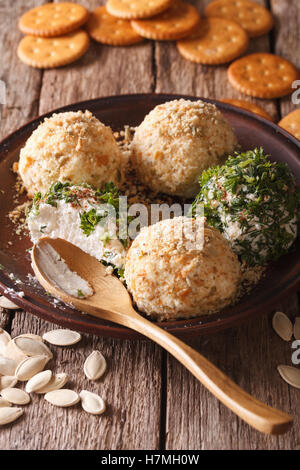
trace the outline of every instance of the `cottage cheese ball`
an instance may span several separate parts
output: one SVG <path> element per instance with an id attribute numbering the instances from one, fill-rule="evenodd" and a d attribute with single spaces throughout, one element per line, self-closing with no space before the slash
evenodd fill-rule
<path id="1" fill-rule="evenodd" d="M 165 103 L 157 106 L 147 115 L 142 123 L 137 127 L 132 144 L 132 161 L 140 181 L 155 191 L 188 198 L 194 196 L 199 188 L 197 179 L 204 169 L 223 162 L 223 157 L 232 152 L 237 144 L 235 135 L 229 123 L 214 105 L 200 101 L 192 101 L 181 99 Z"/>
<path id="2" fill-rule="evenodd" d="M 106 126 L 102 123 L 88 111 L 79 111 L 54 114 L 49 118 L 44 120 L 32 134 L 21 151 L 20 156 L 18 170 L 30 197 L 37 191 L 44 193 L 54 181 L 69 181 L 77 185 L 84 182 L 96 187 L 100 187 L 106 182 L 110 181 L 117 184 L 120 179 L 122 159 L 122 154 L 116 142 L 111 128 Z"/>
<path id="3" fill-rule="evenodd" d="M 193 219 L 185 217 L 176 217 L 172 219 L 167 219 L 148 227 L 144 227 L 134 241 L 128 251 L 125 263 L 125 278 L 128 288 L 139 310 L 155 319 L 162 320 L 194 317 L 219 311 L 231 303 L 237 292 L 241 275 L 240 264 L 237 257 L 219 231 L 204 224 L 204 218 Z M 200 236 L 202 243 L 195 242 L 194 235 Z"/>

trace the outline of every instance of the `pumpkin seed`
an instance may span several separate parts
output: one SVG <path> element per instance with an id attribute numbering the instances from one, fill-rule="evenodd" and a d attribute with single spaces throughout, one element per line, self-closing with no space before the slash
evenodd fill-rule
<path id="1" fill-rule="evenodd" d="M 29 393 L 34 392 L 47 385 L 51 379 L 52 375 L 52 371 L 51 370 L 47 370 L 39 373 L 35 375 L 27 382 L 25 390 Z"/>
<path id="2" fill-rule="evenodd" d="M 106 361 L 104 357 L 100 351 L 95 350 L 88 356 L 84 364 L 84 372 L 87 378 L 91 380 L 96 380 L 100 378 L 104 373 L 106 369 L 107 366 Z"/>
<path id="3" fill-rule="evenodd" d="M 3 398 L 1 396 L 0 399 L 0 407 L 10 407 L 11 405 L 11 403 Z"/>
<path id="4" fill-rule="evenodd" d="M 60 389 L 67 383 L 68 379 L 68 375 L 64 373 L 60 373 L 53 375 L 51 379 L 46 386 L 42 387 L 39 389 L 35 391 L 35 393 L 40 394 L 45 394 L 51 391 Z"/>
<path id="5" fill-rule="evenodd" d="M 35 334 L 28 333 L 24 334 L 19 335 L 13 339 L 16 340 L 18 338 L 29 338 L 34 339 L 34 340 L 43 342 L 43 338 L 39 335 Z"/>
<path id="6" fill-rule="evenodd" d="M 66 329 L 57 329 L 48 332 L 43 335 L 43 339 L 51 344 L 59 346 L 66 346 L 73 345 L 80 341 L 81 339 L 81 335 L 75 331 L 70 330 Z"/>
<path id="7" fill-rule="evenodd" d="M 279 365 L 277 368 L 279 373 L 284 380 L 289 384 L 294 387 L 300 389 L 300 369 L 295 368 L 295 367 L 284 365 Z"/>
<path id="8" fill-rule="evenodd" d="M 105 411 L 106 407 L 104 400 L 99 396 L 96 394 L 89 391 L 83 390 L 82 390 L 79 395 L 81 399 L 81 404 L 83 409 L 87 412 L 93 414 L 99 415 L 103 413 Z"/>
<path id="9" fill-rule="evenodd" d="M 5 376 L 0 376 L 0 391 L 5 388 L 13 387 L 17 384 L 18 380 L 14 377 L 16 376 L 11 376 L 3 375 Z"/>
<path id="10" fill-rule="evenodd" d="M 7 332 L 1 328 L 0 329 L 0 355 L 5 355 L 5 349 L 7 345 L 11 340 L 11 338 L 8 332 Z"/>
<path id="11" fill-rule="evenodd" d="M 28 356 L 22 352 L 14 343 L 15 342 L 11 341 L 7 344 L 5 351 L 5 356 L 15 361 L 17 365 Z"/>
<path id="12" fill-rule="evenodd" d="M 1 407 L 0 410 L 0 425 L 3 425 L 8 424 L 14 421 L 20 417 L 23 413 L 23 409 L 22 408 L 12 407 Z"/>
<path id="13" fill-rule="evenodd" d="M 296 317 L 295 320 L 293 333 L 296 340 L 300 340 L 300 317 Z"/>
<path id="14" fill-rule="evenodd" d="M 272 326 L 275 331 L 282 339 L 286 341 L 290 341 L 292 337 L 293 331 L 293 326 L 289 318 L 282 312 L 276 312 L 273 317 L 272 322 Z"/>
<path id="15" fill-rule="evenodd" d="M 16 361 L 10 358 L 4 357 L 0 357 L 0 374 L 5 375 L 9 375 L 11 376 L 15 374 L 15 372 L 17 365 Z"/>
<path id="16" fill-rule="evenodd" d="M 27 356 L 38 356 L 43 355 L 48 356 L 50 360 L 51 359 L 53 358 L 53 355 L 49 348 L 42 342 L 31 338 L 25 337 L 17 337 L 12 340 L 12 341 L 15 346 Z"/>
<path id="17" fill-rule="evenodd" d="M 72 406 L 76 404 L 80 401 L 80 397 L 79 396 L 75 391 L 68 389 L 58 389 L 60 390 L 56 390 L 46 393 L 44 397 L 46 400 L 55 406 L 63 407 L 67 407 Z"/>
<path id="18" fill-rule="evenodd" d="M 1 391 L 1 397 L 13 404 L 20 405 L 24 405 L 29 403 L 30 401 L 30 396 L 23 390 L 16 388 L 6 388 Z"/>
<path id="19" fill-rule="evenodd" d="M 23 360 L 17 367 L 15 373 L 16 378 L 21 381 L 26 381 L 28 380 L 38 373 L 42 371 L 46 364 L 49 360 L 49 357 L 42 355 L 41 356 L 37 356 L 29 357 Z"/>
<path id="20" fill-rule="evenodd" d="M 0 296 L 0 307 L 8 309 L 16 310 L 14 309 L 19 309 L 22 308 L 18 306 L 11 301 L 7 298 L 3 296 Z"/>

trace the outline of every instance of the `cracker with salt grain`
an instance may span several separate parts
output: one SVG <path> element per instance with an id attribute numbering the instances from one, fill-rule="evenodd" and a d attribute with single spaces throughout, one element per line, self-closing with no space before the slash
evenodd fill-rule
<path id="1" fill-rule="evenodd" d="M 177 41 L 177 47 L 181 55 L 187 59 L 197 63 L 206 64 L 222 64 L 230 61 L 236 58 L 245 52 L 248 46 L 248 37 L 244 30 L 237 24 L 226 19 L 218 18 L 208 18 L 202 20 L 194 33 L 190 37 Z"/>
<path id="2" fill-rule="evenodd" d="M 266 34 L 274 27 L 274 21 L 272 15 L 266 8 L 254 2 L 247 0 L 217 0 L 208 4 L 205 10 L 206 17 L 219 17 L 232 20 L 237 23 L 248 33 L 249 37 L 257 37 Z"/>
<path id="3" fill-rule="evenodd" d="M 64 2 L 60 3 L 49 3 L 39 6 L 28 11 L 19 19 L 19 28 L 23 33 L 40 37 L 52 37 L 61 36 L 77 29 L 85 23 L 86 23 L 89 17 L 89 13 L 87 9 L 81 5 L 70 2 Z"/>
<path id="4" fill-rule="evenodd" d="M 17 52 L 21 61 L 30 66 L 43 69 L 63 66 L 71 63 L 80 58 L 87 50 L 89 46 L 89 36 L 85 31 L 80 30 L 70 33 L 64 36 L 52 38 L 40 38 L 33 36 L 27 36 L 23 38 L 19 44 Z"/>
<path id="5" fill-rule="evenodd" d="M 173 0 L 150 0 L 152 1 L 144 0 L 108 0 L 106 7 L 109 13 L 114 16 L 121 18 L 131 19 L 142 18 L 148 18 L 161 13 L 169 8 L 172 4 Z"/>
<path id="6" fill-rule="evenodd" d="M 295 66 L 287 60 L 279 56 L 268 53 L 254 53 L 241 58 L 232 63 L 228 69 L 227 73 L 229 81 L 234 88 L 247 95 L 255 97 L 268 99 L 281 97 L 293 93 L 292 83 L 299 77 L 299 73 Z"/>
<path id="7" fill-rule="evenodd" d="M 291 134 L 299 140 L 300 140 L 300 109 L 298 109 L 294 111 L 285 116 L 278 124 L 281 127 Z"/>
<path id="8" fill-rule="evenodd" d="M 139 20 L 133 20 L 132 25 L 136 32 L 146 38 L 156 40 L 173 40 L 180 39 L 189 35 L 193 31 L 200 21 L 200 15 L 195 7 L 188 3 L 176 0 L 170 8 L 161 14 L 149 19 Z"/>
<path id="9" fill-rule="evenodd" d="M 87 31 L 94 40 L 101 43 L 116 46 L 124 46 L 138 43 L 144 40 L 133 28 L 129 20 L 118 18 L 109 14 L 105 6 L 103 6 L 94 10 L 91 15 L 87 24 Z"/>

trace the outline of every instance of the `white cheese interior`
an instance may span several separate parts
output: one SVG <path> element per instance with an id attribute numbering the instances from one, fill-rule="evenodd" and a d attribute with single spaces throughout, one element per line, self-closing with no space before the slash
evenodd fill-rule
<path id="1" fill-rule="evenodd" d="M 126 252 L 124 247 L 120 241 L 116 238 L 107 240 L 107 236 L 109 232 L 108 224 L 105 225 L 97 224 L 88 237 L 80 227 L 80 211 L 90 209 L 98 206 L 92 206 L 89 202 L 84 208 L 71 205 L 62 200 L 57 200 L 57 207 L 51 205 L 43 202 L 39 204 L 38 214 L 36 216 L 32 210 L 27 220 L 32 242 L 36 244 L 41 237 L 46 236 L 53 238 L 62 238 L 77 246 L 87 253 L 99 260 L 103 260 L 114 265 L 119 269 L 124 263 Z"/>
<path id="2" fill-rule="evenodd" d="M 93 295 L 93 290 L 87 281 L 82 278 L 76 273 L 70 270 L 66 263 L 49 243 L 43 243 L 42 245 L 38 244 L 37 248 L 39 252 L 40 266 L 50 281 L 59 288 L 69 295 L 80 298 L 85 298 Z"/>

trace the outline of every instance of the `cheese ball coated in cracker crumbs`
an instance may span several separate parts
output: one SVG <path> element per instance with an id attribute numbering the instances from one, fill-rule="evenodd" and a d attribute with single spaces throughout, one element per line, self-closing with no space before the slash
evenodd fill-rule
<path id="1" fill-rule="evenodd" d="M 117 144 L 111 129 L 102 123 L 88 111 L 78 111 L 53 114 L 50 118 L 46 118 L 30 136 L 20 153 L 19 166 L 19 173 L 30 197 L 38 191 L 45 193 L 54 181 L 68 181 L 74 184 L 87 183 L 95 187 L 100 187 L 107 182 L 113 182 L 117 185 L 121 177 L 122 154 Z"/>
<path id="2" fill-rule="evenodd" d="M 231 303 L 236 296 L 240 280 L 241 272 L 240 263 L 227 242 L 220 232 L 213 228 L 205 225 L 203 218 L 192 219 L 185 217 L 177 217 L 164 220 L 148 227 L 144 227 L 134 241 L 129 249 L 125 263 L 125 279 L 128 288 L 138 309 L 153 318 L 161 321 L 182 318 L 189 318 L 217 312 Z M 200 237 L 200 244 L 195 237 L 195 233 Z"/>
<path id="3" fill-rule="evenodd" d="M 199 188 L 198 179 L 204 169 L 223 162 L 223 158 L 235 150 L 237 143 L 235 135 L 229 123 L 217 108 L 212 104 L 201 101 L 192 101 L 181 99 L 168 102 L 157 106 L 147 115 L 142 123 L 137 127 L 132 144 L 132 162 L 140 181 L 155 191 L 188 198 L 196 194 Z"/>

